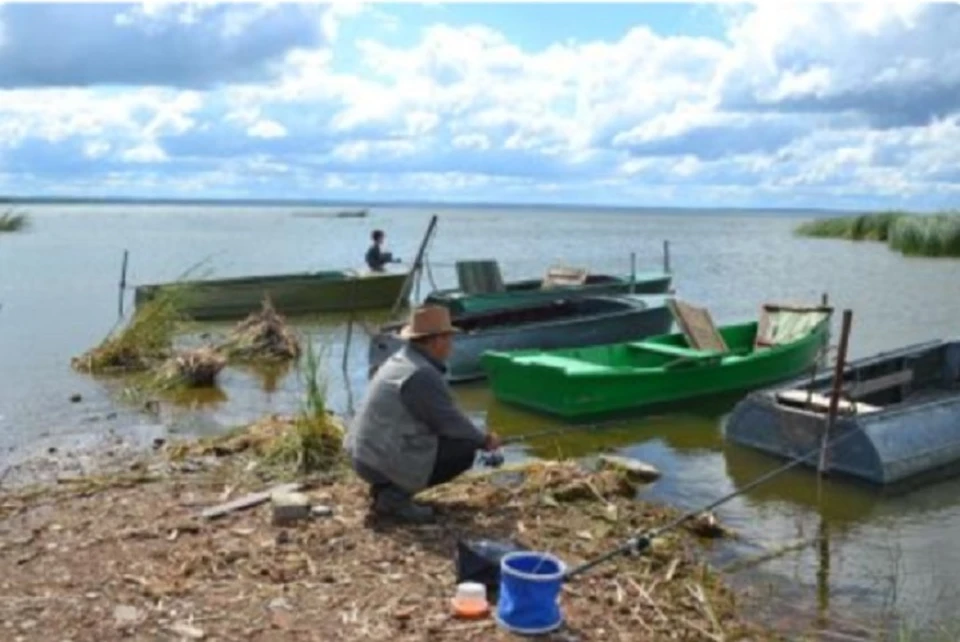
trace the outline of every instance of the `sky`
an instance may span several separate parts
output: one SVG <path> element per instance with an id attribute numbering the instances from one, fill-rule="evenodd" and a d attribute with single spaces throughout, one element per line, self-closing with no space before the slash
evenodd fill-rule
<path id="1" fill-rule="evenodd" d="M 636 4 L 292 3 L 0 4 L 0 194 L 19 196 L 95 196 L 590 204 L 636 206 L 876 209 L 880 208 L 953 209 L 960 197 L 960 5 L 878 2 L 823 4 L 773 1 L 756 4 Z"/>

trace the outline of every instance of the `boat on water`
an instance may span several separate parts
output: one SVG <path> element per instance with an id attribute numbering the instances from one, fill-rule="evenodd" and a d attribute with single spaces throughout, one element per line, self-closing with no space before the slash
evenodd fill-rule
<path id="1" fill-rule="evenodd" d="M 435 290 L 427 295 L 423 303 L 445 306 L 454 317 L 474 313 L 523 306 L 542 301 L 549 301 L 562 297 L 567 298 L 627 294 L 665 294 L 669 292 L 672 279 L 670 272 L 654 272 L 630 275 L 625 277 L 603 274 L 593 274 L 582 268 L 573 268 L 558 266 L 551 267 L 543 278 L 503 282 L 497 261 L 461 261 L 456 264 L 459 287 Z"/>
<path id="2" fill-rule="evenodd" d="M 844 369 L 842 380 L 843 392 L 837 400 L 837 416 L 828 436 L 829 444 L 825 458 L 826 472 L 880 486 L 914 482 L 960 471 L 955 465 L 960 461 L 960 339 L 939 340 L 908 346 L 850 362 Z M 725 424 L 725 438 L 733 443 L 779 457 L 792 459 L 806 455 L 819 448 L 827 422 L 833 382 L 833 371 L 823 371 L 819 376 L 801 378 L 773 387 L 753 392 L 737 404 Z M 819 457 L 812 457 L 804 463 L 814 469 L 819 465 Z"/>
<path id="3" fill-rule="evenodd" d="M 481 358 L 494 396 L 500 401 L 564 419 L 575 420 L 641 410 L 694 398 L 749 390 L 808 371 L 827 342 L 832 309 L 825 306 L 783 306 L 767 303 L 757 321 L 714 327 L 707 310 L 673 300 L 669 305 L 681 332 L 586 347 L 554 350 L 490 351 Z"/>
<path id="4" fill-rule="evenodd" d="M 268 297 L 277 311 L 288 316 L 316 313 L 348 312 L 354 310 L 387 309 L 395 303 L 400 295 L 407 277 L 407 273 L 355 273 L 351 271 L 325 271 L 312 273 L 259 276 L 142 285 L 135 287 L 135 306 L 139 307 L 154 298 L 164 289 L 179 288 L 181 292 L 183 314 L 198 321 L 239 319 L 260 309 L 264 299 Z"/>
<path id="5" fill-rule="evenodd" d="M 622 295 L 564 298 L 547 302 L 538 302 L 524 306 L 470 314 L 453 318 L 453 323 L 462 333 L 455 335 L 453 353 L 447 363 L 447 379 L 452 383 L 481 380 L 486 374 L 481 364 L 481 356 L 486 350 L 546 349 L 634 339 L 669 331 L 674 321 L 667 305 L 667 295 Z M 380 365 L 403 344 L 398 334 L 404 323 L 396 322 L 382 327 L 369 343 L 369 363 L 371 376 Z"/>

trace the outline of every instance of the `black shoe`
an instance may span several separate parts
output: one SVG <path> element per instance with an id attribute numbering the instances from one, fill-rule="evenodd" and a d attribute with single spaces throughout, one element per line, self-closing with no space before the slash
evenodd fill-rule
<path id="1" fill-rule="evenodd" d="M 388 517 L 398 521 L 420 524 L 430 523 L 434 518 L 434 512 L 431 507 L 415 503 L 409 495 L 390 487 L 379 492 L 374 502 L 374 513 L 380 517 Z"/>

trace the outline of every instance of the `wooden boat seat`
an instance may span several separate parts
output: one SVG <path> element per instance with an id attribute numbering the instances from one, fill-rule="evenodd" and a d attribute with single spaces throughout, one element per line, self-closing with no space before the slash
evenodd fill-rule
<path id="1" fill-rule="evenodd" d="M 806 407 L 817 412 L 828 412 L 830 403 L 830 397 L 819 393 L 810 394 L 806 391 L 794 389 L 777 392 L 776 397 L 777 401 L 786 405 Z M 881 407 L 876 406 L 862 402 L 854 402 L 844 399 L 839 399 L 837 409 L 840 414 L 862 414 L 882 411 Z M 809 407 L 808 404 L 808 394 L 809 396 Z"/>
<path id="2" fill-rule="evenodd" d="M 522 365 L 536 365 L 545 366 L 551 368 L 561 368 L 572 374 L 584 374 L 604 372 L 610 371 L 610 367 L 596 364 L 573 358 L 558 355 L 546 354 L 533 355 L 515 358 L 515 362 Z"/>
<path id="3" fill-rule="evenodd" d="M 587 270 L 583 268 L 576 268 L 560 266 L 552 266 L 548 270 L 541 284 L 541 289 L 547 290 L 560 287 L 583 286 L 586 282 L 588 274 Z"/>
<path id="4" fill-rule="evenodd" d="M 718 352 L 710 350 L 700 350 L 691 348 L 651 342 L 642 342 L 631 342 L 626 345 L 631 349 L 652 352 L 667 356 L 695 359 L 709 358 L 719 356 Z"/>
<path id="5" fill-rule="evenodd" d="M 506 288 L 497 261 L 493 260 L 475 260 L 471 261 L 457 261 L 456 266 L 459 288 L 464 294 L 483 294 L 505 292 Z"/>

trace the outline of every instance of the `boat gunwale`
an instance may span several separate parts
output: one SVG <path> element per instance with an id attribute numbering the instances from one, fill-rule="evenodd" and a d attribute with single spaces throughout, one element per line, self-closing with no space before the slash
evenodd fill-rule
<path id="1" fill-rule="evenodd" d="M 228 277 L 217 279 L 205 279 L 186 281 L 177 281 L 146 283 L 130 286 L 137 290 L 148 290 L 184 287 L 195 288 L 214 288 L 228 286 L 286 285 L 302 281 L 317 285 L 338 283 L 345 281 L 389 278 L 396 279 L 407 279 L 408 273 L 361 273 L 348 270 L 332 270 L 312 273 L 273 274 L 254 276 L 246 276 Z M 324 274 L 337 275 L 327 279 L 317 278 Z"/>
<path id="2" fill-rule="evenodd" d="M 475 332 L 468 332 L 460 331 L 456 336 L 463 337 L 486 337 L 504 334 L 511 334 L 532 329 L 553 328 L 580 323 L 585 321 L 614 320 L 619 317 L 635 315 L 639 313 L 658 311 L 666 308 L 666 299 L 673 299 L 672 295 L 651 294 L 653 295 L 629 295 L 638 298 L 650 297 L 663 300 L 657 305 L 647 305 L 642 308 L 629 303 L 622 298 L 614 295 L 596 295 L 584 297 L 578 297 L 579 301 L 586 299 L 597 299 L 612 300 L 624 305 L 623 309 L 577 316 L 533 322 L 527 324 L 496 326 L 490 329 L 481 329 Z M 383 325 L 375 336 L 390 335 L 396 335 L 405 324 L 405 320 Z M 545 307 L 549 304 L 537 304 L 518 308 L 511 308 L 507 310 L 497 310 L 474 313 L 478 315 L 508 312 L 513 313 Z M 452 319 L 454 325 L 462 321 L 464 317 Z"/>
<path id="3" fill-rule="evenodd" d="M 722 362 L 723 353 L 717 353 L 721 360 L 705 363 L 696 370 L 709 369 L 720 370 L 742 365 L 746 362 L 754 363 L 758 361 L 765 361 L 812 339 L 814 334 L 821 333 L 823 326 L 830 323 L 832 317 L 828 316 L 813 327 L 809 332 L 790 342 L 764 348 L 760 351 L 755 350 L 734 362 Z M 563 378 L 593 378 L 662 376 L 667 371 L 664 366 L 646 367 L 624 366 L 612 366 L 570 357 L 574 361 L 579 361 L 586 364 L 602 366 L 605 370 L 582 371 L 577 372 L 562 368 Z M 541 364 L 516 363 L 516 359 L 523 356 L 538 354 L 564 352 L 571 349 L 563 348 L 556 350 L 496 351 L 490 351 L 485 354 L 511 365 L 539 368 L 545 371 L 556 371 L 561 370 L 559 366 L 549 366 Z M 650 340 L 664 337 L 683 336 L 682 333 L 672 333 L 647 338 L 636 342 L 623 342 L 590 346 L 594 348 L 625 345 L 632 343 L 655 342 Z M 752 325 L 759 326 L 758 320 L 723 325 L 719 328 L 741 328 Z"/>
<path id="4" fill-rule="evenodd" d="M 613 286 L 622 287 L 629 287 L 633 281 L 638 284 L 663 280 L 670 281 L 673 277 L 672 273 L 651 271 L 647 273 L 637 273 L 634 281 L 629 275 L 625 276 L 603 273 L 599 273 L 594 276 L 611 278 L 609 282 L 568 286 L 558 286 L 554 288 L 511 291 L 507 289 L 496 292 L 489 292 L 467 293 L 458 287 L 444 288 L 435 290 L 427 294 L 426 298 L 457 300 L 469 298 L 485 299 L 492 298 L 530 295 L 534 293 L 545 292 L 565 292 L 569 293 L 588 292 L 593 289 L 605 288 Z M 537 277 L 505 282 L 505 287 L 512 285 L 542 282 Z"/>

